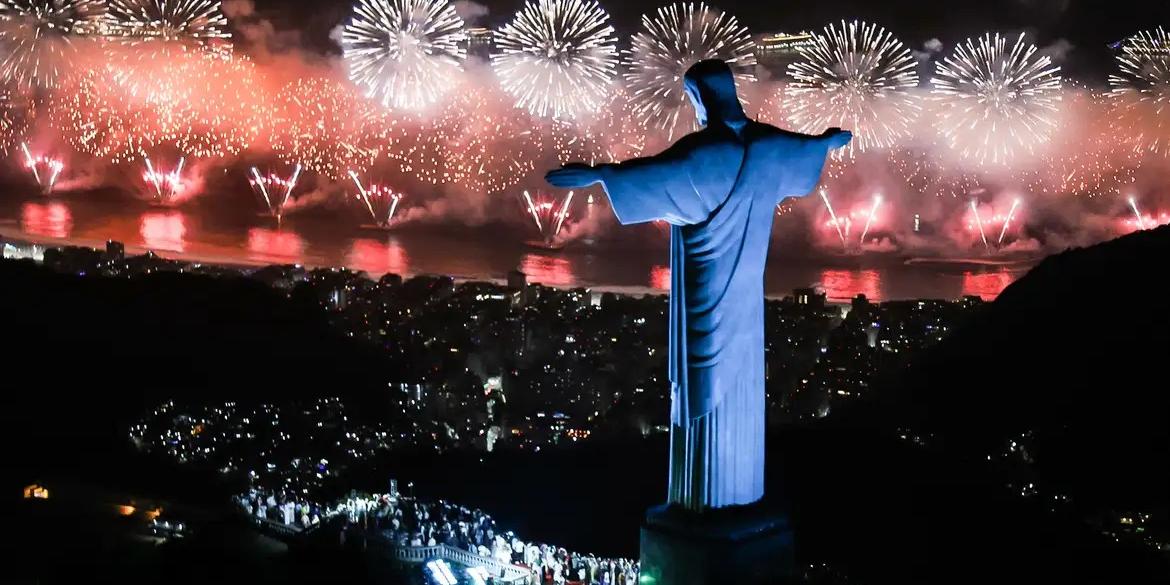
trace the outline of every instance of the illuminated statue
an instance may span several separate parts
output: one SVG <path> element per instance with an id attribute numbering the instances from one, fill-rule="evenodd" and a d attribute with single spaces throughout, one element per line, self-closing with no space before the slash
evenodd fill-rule
<path id="1" fill-rule="evenodd" d="M 852 133 L 834 128 L 819 136 L 796 134 L 747 119 L 738 100 L 731 70 L 722 60 L 705 60 L 694 65 L 685 73 L 684 84 L 703 129 L 687 135 L 659 155 L 599 166 L 572 164 L 546 174 L 546 181 L 560 188 L 579 188 L 601 182 L 622 225 L 661 220 L 671 224 L 670 377 L 672 385 L 671 440 L 668 509 L 697 513 L 757 503 L 764 494 L 765 395 L 764 372 L 764 271 L 776 203 L 787 197 L 807 195 L 817 185 L 829 150 L 847 145 Z M 643 532 L 643 558 L 646 563 L 646 536 Z M 706 582 L 699 576 L 682 581 Z"/>

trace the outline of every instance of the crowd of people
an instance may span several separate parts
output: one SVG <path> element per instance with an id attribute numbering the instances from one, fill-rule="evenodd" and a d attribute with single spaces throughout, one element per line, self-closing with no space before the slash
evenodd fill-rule
<path id="1" fill-rule="evenodd" d="M 495 520 L 483 511 L 441 500 L 429 501 L 393 494 L 361 494 L 354 492 L 344 499 L 332 504 L 325 504 L 268 489 L 254 487 L 236 497 L 237 504 L 251 517 L 280 525 L 294 531 L 311 529 L 339 515 L 343 515 L 347 522 L 342 532 L 342 539 L 348 533 L 379 540 L 398 548 L 446 545 L 506 564 L 516 565 L 531 570 L 539 583 L 597 585 L 633 585 L 637 583 L 639 565 L 631 559 L 607 558 L 573 553 L 564 548 L 542 543 L 524 541 L 511 531 L 498 531 Z"/>
<path id="2" fill-rule="evenodd" d="M 634 585 L 637 581 L 638 563 L 628 559 L 613 559 L 572 553 L 564 548 L 536 542 L 526 542 L 510 531 L 498 531 L 495 520 L 482 511 L 444 501 L 426 501 L 383 494 L 358 494 L 354 493 L 339 506 L 347 515 L 350 530 L 357 530 L 368 536 L 382 539 L 396 547 L 416 547 L 444 545 L 466 550 L 479 556 L 531 569 L 540 583 L 578 583 L 592 585 Z"/>
<path id="3" fill-rule="evenodd" d="M 293 530 L 299 531 L 314 527 L 343 511 L 340 506 L 330 509 L 325 505 L 297 497 L 291 493 L 280 493 L 274 490 L 254 487 L 244 494 L 235 496 L 236 502 L 248 515 L 260 520 L 277 523 Z"/>

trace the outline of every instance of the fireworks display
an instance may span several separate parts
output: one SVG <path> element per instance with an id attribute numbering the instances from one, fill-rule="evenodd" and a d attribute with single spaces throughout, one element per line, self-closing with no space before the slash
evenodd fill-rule
<path id="1" fill-rule="evenodd" d="M 668 138 L 694 129 L 694 117 L 681 83 L 684 73 L 694 63 L 707 59 L 722 59 L 732 68 L 739 88 L 755 80 L 755 65 L 754 45 L 746 27 L 740 25 L 735 17 L 701 3 L 677 3 L 658 10 L 654 16 L 642 15 L 642 30 L 631 38 L 631 48 L 625 58 L 627 71 L 624 75 L 629 88 L 635 113 L 645 125 L 667 131 Z"/>
<path id="2" fill-rule="evenodd" d="M 1110 96 L 1114 107 L 1115 120 L 1121 135 L 1139 151 L 1166 154 L 1170 154 L 1170 35 L 1161 26 L 1157 30 L 1140 32 L 1122 42 L 1117 58 L 1118 72 L 1110 76 L 1109 81 L 1111 88 Z"/>
<path id="3" fill-rule="evenodd" d="M 384 229 L 388 228 L 393 221 L 402 195 L 388 187 L 377 184 L 363 185 L 356 172 L 350 171 L 349 176 L 358 189 L 355 198 L 360 201 L 369 214 L 371 219 L 376 227 Z"/>
<path id="4" fill-rule="evenodd" d="M 173 45 L 218 51 L 230 50 L 230 33 L 226 31 L 227 19 L 221 11 L 220 2 L 215 0 L 110 0 L 109 5 L 110 28 L 114 38 L 141 51 L 159 50 L 163 47 L 148 47 L 147 44 L 164 45 Z"/>
<path id="5" fill-rule="evenodd" d="M 1007 164 L 1020 154 L 1033 152 L 1037 146 L 1047 141 L 1055 127 L 1054 119 L 1061 96 L 1061 80 L 1058 67 L 1053 66 L 1049 57 L 1037 55 L 1037 47 L 1026 42 L 1023 33 L 1009 46 L 1009 40 L 999 34 L 988 33 L 976 39 L 968 39 L 957 47 L 952 55 L 936 63 L 936 76 L 931 80 L 934 95 L 940 106 L 940 131 L 954 151 L 981 164 Z"/>
<path id="6" fill-rule="evenodd" d="M 566 162 L 613 163 L 657 151 L 694 125 L 680 77 L 691 63 L 710 56 L 729 59 L 742 93 L 763 98 L 759 116 L 784 128 L 816 134 L 833 125 L 853 130 L 852 150 L 828 162 L 816 197 L 787 199 L 775 208 L 779 234 L 813 234 L 813 245 L 831 253 L 969 252 L 972 246 L 1002 255 L 1060 249 L 1160 224 L 1170 208 L 1165 187 L 1170 135 L 1168 33 L 1160 29 L 1136 34 L 1118 45 L 1117 66 L 1106 92 L 1063 83 L 1054 64 L 1021 37 L 975 36 L 942 55 L 929 89 L 915 89 L 929 53 L 912 54 L 891 32 L 865 22 L 836 22 L 797 44 L 788 79 L 747 85 L 757 71 L 751 38 L 734 17 L 702 4 L 675 4 L 646 15 L 620 65 L 609 17 L 595 0 L 530 0 L 487 48 L 480 30 L 470 39 L 450 0 L 364 0 L 356 6 L 340 40 L 349 75 L 324 60 L 281 52 L 279 43 L 254 58 L 228 51 L 227 23 L 215 2 L 120 2 L 88 12 L 75 0 L 42 4 L 0 0 L 0 59 L 9 64 L 0 91 L 0 151 L 8 150 L 13 168 L 44 193 L 84 192 L 130 177 L 134 190 L 161 204 L 180 204 L 207 186 L 209 199 L 245 181 L 278 222 L 290 209 L 344 203 L 360 207 L 382 229 L 403 222 L 402 193 L 411 192 L 409 219 L 482 225 L 519 220 L 538 230 L 533 245 L 554 248 L 573 242 L 603 242 L 611 223 L 598 189 L 598 209 L 573 217 L 573 194 L 539 194 L 544 171 Z M 489 67 L 464 59 L 470 49 L 494 54 Z M 499 204 L 521 193 L 522 208 Z"/>
<path id="7" fill-rule="evenodd" d="M 570 191 L 558 202 L 553 196 L 538 194 L 534 197 L 526 190 L 522 195 L 525 212 L 530 216 L 545 245 L 555 244 L 566 222 L 570 216 L 570 206 L 574 196 L 574 192 Z"/>
<path id="8" fill-rule="evenodd" d="M 21 146 L 24 157 L 25 167 L 40 187 L 43 194 L 51 193 L 64 166 L 64 162 L 59 158 L 43 155 L 34 155 L 25 142 Z"/>
<path id="9" fill-rule="evenodd" d="M 275 173 L 269 173 L 262 176 L 256 167 L 251 167 L 251 175 L 249 179 L 249 183 L 254 191 L 262 198 L 270 214 L 279 221 L 282 217 L 286 206 L 290 200 L 295 189 L 303 167 L 298 163 L 289 177 L 283 177 Z"/>
<path id="10" fill-rule="evenodd" d="M 529 0 L 512 21 L 495 33 L 496 52 L 491 57 L 492 65 L 506 91 L 515 98 L 517 105 L 539 116 L 571 119 L 597 111 L 604 102 L 615 74 L 617 60 L 616 38 L 607 14 L 595 0 Z"/>
<path id="11" fill-rule="evenodd" d="M 184 183 L 182 173 L 186 158 L 180 158 L 175 166 L 169 171 L 156 167 L 149 158 L 144 158 L 145 170 L 142 176 L 147 188 L 147 193 L 154 203 L 162 205 L 170 205 L 176 202 L 184 193 Z"/>
<path id="12" fill-rule="evenodd" d="M 360 0 L 354 8 L 354 15 L 343 30 L 341 44 L 351 80 L 366 89 L 368 95 L 388 107 L 417 109 L 435 103 L 452 87 L 466 57 L 464 23 L 448 0 Z"/>
<path id="13" fill-rule="evenodd" d="M 887 30 L 869 23 L 856 21 L 829 25 L 808 44 L 796 47 L 801 59 L 787 68 L 792 82 L 786 85 L 783 111 L 794 127 L 803 132 L 817 134 L 834 127 L 852 129 L 854 137 L 847 149 L 837 150 L 838 155 L 880 147 L 889 147 L 910 134 L 911 125 L 922 111 L 917 96 L 910 91 L 918 86 L 917 64 L 909 50 Z"/>
<path id="14" fill-rule="evenodd" d="M 229 58 L 198 52 L 186 52 L 164 61 L 147 61 L 136 69 L 139 85 L 124 85 L 116 82 L 114 74 L 103 68 L 92 69 L 76 77 L 63 87 L 60 98 L 50 104 L 48 113 L 55 130 L 76 149 L 115 164 L 139 159 L 147 153 L 162 149 L 200 158 L 221 158 L 238 155 L 259 139 L 263 129 L 273 121 L 265 102 L 264 90 L 255 65 L 245 58 Z"/>
<path id="15" fill-rule="evenodd" d="M 379 142 L 372 131 L 382 124 L 374 124 L 379 118 L 374 106 L 346 87 L 327 78 L 302 78 L 288 84 L 278 91 L 275 108 L 275 127 L 270 140 L 273 149 L 287 164 L 301 164 L 305 168 L 335 180 L 342 180 L 352 168 L 362 173 L 371 166 L 380 152 Z"/>
<path id="16" fill-rule="evenodd" d="M 975 199 L 970 199 L 969 204 L 970 214 L 967 219 L 967 229 L 972 232 L 977 232 L 982 246 L 989 252 L 1003 247 L 1005 239 L 1017 216 L 1022 202 L 1020 198 L 1014 198 L 1006 212 L 996 211 L 994 206 L 984 206 L 984 210 L 981 214 L 979 202 Z M 998 225 L 998 233 L 994 230 Z"/>
<path id="17" fill-rule="evenodd" d="M 51 89 L 57 87 L 60 78 L 69 71 L 78 52 L 77 41 L 84 35 L 94 33 L 106 13 L 105 3 L 95 0 L 0 0 L 0 78 L 22 88 Z"/>

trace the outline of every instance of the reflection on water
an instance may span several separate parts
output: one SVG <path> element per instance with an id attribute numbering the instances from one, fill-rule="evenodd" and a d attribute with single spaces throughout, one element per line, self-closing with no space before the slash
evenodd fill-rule
<path id="1" fill-rule="evenodd" d="M 575 279 L 571 264 L 568 259 L 560 256 L 548 256 L 528 253 L 524 255 L 521 261 L 519 269 L 527 275 L 530 283 L 537 283 L 549 286 L 563 287 L 575 285 Z"/>
<path id="2" fill-rule="evenodd" d="M 386 242 L 369 239 L 358 239 L 354 241 L 348 254 L 346 262 L 348 266 L 356 270 L 363 271 L 374 277 L 389 273 L 401 275 L 409 274 L 410 268 L 410 259 L 402 245 L 396 239 L 392 238 Z"/>
<path id="3" fill-rule="evenodd" d="M 659 290 L 669 290 L 671 283 L 671 272 L 669 267 L 661 265 L 656 265 L 651 268 L 649 277 L 650 279 L 650 287 Z"/>
<path id="4" fill-rule="evenodd" d="M 21 227 L 24 232 L 37 236 L 55 238 L 68 238 L 72 228 L 72 217 L 70 209 L 64 204 L 59 202 L 43 203 L 34 203 L 30 202 L 23 205 L 21 211 Z"/>
<path id="5" fill-rule="evenodd" d="M 152 250 L 159 250 L 177 252 L 184 252 L 186 248 L 186 219 L 182 212 L 175 211 L 153 211 L 144 213 L 140 218 L 139 229 L 144 246 Z"/>
<path id="6" fill-rule="evenodd" d="M 1016 275 L 1005 270 L 1000 271 L 975 273 L 970 271 L 964 272 L 962 280 L 962 296 L 975 295 L 987 300 L 993 300 L 1009 285 L 1015 280 Z"/>
<path id="7" fill-rule="evenodd" d="M 821 272 L 820 279 L 820 284 L 830 300 L 849 300 L 863 293 L 870 301 L 882 301 L 881 274 L 878 270 L 849 270 L 829 269 Z"/>
<path id="8" fill-rule="evenodd" d="M 294 232 L 282 230 L 273 230 L 262 228 L 251 228 L 248 232 L 247 242 L 248 258 L 253 261 L 276 264 L 297 264 L 303 262 L 304 250 L 304 243 L 301 237 Z"/>

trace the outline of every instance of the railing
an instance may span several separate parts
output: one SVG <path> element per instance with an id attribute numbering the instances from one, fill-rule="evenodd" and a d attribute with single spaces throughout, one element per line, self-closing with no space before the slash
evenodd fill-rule
<path id="1" fill-rule="evenodd" d="M 535 582 L 534 576 L 531 570 L 523 567 L 502 562 L 492 557 L 481 556 L 466 550 L 443 544 L 432 546 L 407 547 L 398 546 L 382 541 L 381 543 L 396 560 L 409 563 L 421 563 L 431 559 L 440 558 L 447 561 L 470 567 L 482 566 L 486 568 L 501 582 L 519 585 L 526 585 Z"/>

